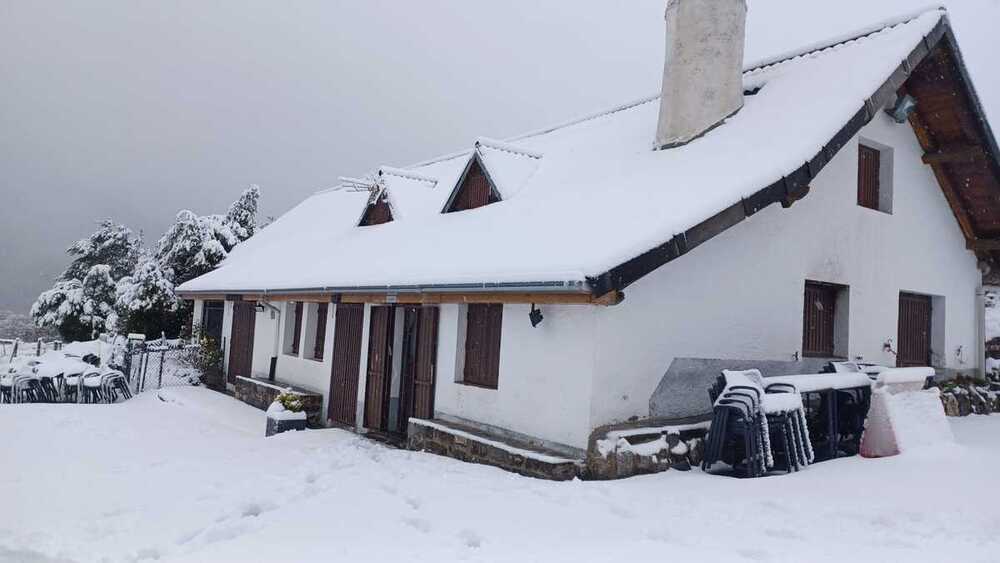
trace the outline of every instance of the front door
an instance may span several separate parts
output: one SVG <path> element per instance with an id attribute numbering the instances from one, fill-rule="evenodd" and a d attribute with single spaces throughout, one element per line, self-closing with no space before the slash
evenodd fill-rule
<path id="1" fill-rule="evenodd" d="M 251 301 L 235 301 L 233 305 L 233 314 L 231 334 L 229 346 L 228 382 L 234 385 L 237 376 L 251 377 L 256 310 L 256 303 Z"/>
<path id="2" fill-rule="evenodd" d="M 360 365 L 364 308 L 363 304 L 345 304 L 336 305 L 328 418 L 338 423 L 350 426 L 356 425 L 357 401 Z"/>
<path id="3" fill-rule="evenodd" d="M 931 366 L 931 298 L 927 296 L 905 293 L 901 293 L 899 299 L 897 367 Z"/>
<path id="4" fill-rule="evenodd" d="M 426 419 L 433 419 L 436 363 L 436 356 L 438 341 L 438 327 L 439 311 L 437 307 L 415 307 L 413 310 L 415 333 L 410 336 L 413 343 L 413 353 L 406 356 L 404 360 L 408 361 L 408 369 L 404 369 L 405 409 L 404 422 L 411 417 Z"/>
<path id="5" fill-rule="evenodd" d="M 371 311 L 368 357 L 365 398 L 364 426 L 370 430 L 383 431 L 388 430 L 389 396 L 392 377 L 392 367 L 395 306 L 372 306 Z"/>

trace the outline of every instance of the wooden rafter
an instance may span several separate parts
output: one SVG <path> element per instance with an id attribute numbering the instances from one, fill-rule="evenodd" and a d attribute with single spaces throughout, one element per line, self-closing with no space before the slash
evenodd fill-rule
<path id="1" fill-rule="evenodd" d="M 986 154 L 982 147 L 977 145 L 964 145 L 960 146 L 945 147 L 934 152 L 928 152 L 923 155 L 922 160 L 925 164 L 932 164 L 956 162 L 973 162 L 978 160 L 984 158 Z"/>

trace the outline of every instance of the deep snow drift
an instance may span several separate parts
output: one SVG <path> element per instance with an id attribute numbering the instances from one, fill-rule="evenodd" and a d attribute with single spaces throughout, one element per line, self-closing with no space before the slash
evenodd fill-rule
<path id="1" fill-rule="evenodd" d="M 363 561 L 573 561 L 699 558 L 709 561 L 995 561 L 1000 549 L 1000 495 L 995 484 L 1000 458 L 1000 416 L 951 420 L 959 444 L 878 460 L 852 458 L 817 464 L 798 474 L 749 481 L 677 471 L 613 482 L 545 482 L 422 453 L 393 450 L 339 430 L 307 431 L 264 439 L 264 413 L 203 388 L 177 388 L 146 393 L 127 403 L 112 405 L 0 405 L 0 423 L 5 435 L 0 473 L 0 561 Z"/>

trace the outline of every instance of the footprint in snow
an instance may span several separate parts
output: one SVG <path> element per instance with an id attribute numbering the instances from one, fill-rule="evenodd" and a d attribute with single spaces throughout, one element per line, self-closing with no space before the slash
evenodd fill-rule
<path id="1" fill-rule="evenodd" d="M 431 531 L 431 527 L 430 522 L 424 519 L 418 518 L 401 518 L 402 522 L 406 525 L 418 531 L 426 534 Z"/>
<path id="2" fill-rule="evenodd" d="M 412 497 L 405 497 L 404 502 L 414 510 L 419 510 L 422 504 L 420 500 L 416 498 Z"/>
<path id="3" fill-rule="evenodd" d="M 476 532 L 468 529 L 463 529 L 458 534 L 459 539 L 463 542 L 466 547 L 473 549 L 477 549 L 481 547 L 483 540 Z"/>

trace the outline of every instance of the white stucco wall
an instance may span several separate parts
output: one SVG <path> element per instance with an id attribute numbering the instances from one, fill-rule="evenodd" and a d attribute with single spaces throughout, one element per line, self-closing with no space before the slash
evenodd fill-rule
<path id="1" fill-rule="evenodd" d="M 266 377 L 273 346 L 274 331 L 280 331 L 281 337 L 275 376 L 277 380 L 311 391 L 324 394 L 323 412 L 326 412 L 329 393 L 335 307 L 327 307 L 327 327 L 324 344 L 324 359 L 320 361 L 312 359 L 313 341 L 307 339 L 307 327 L 314 326 L 317 306 L 303 306 L 303 327 L 298 355 L 285 354 L 284 350 L 288 349 L 285 338 L 293 332 L 284 330 L 285 323 L 294 322 L 294 317 L 283 303 L 275 303 L 282 311 L 280 329 L 275 322 L 268 321 L 264 323 L 260 317 L 269 317 L 264 313 L 258 313 L 255 329 L 260 331 L 262 324 L 267 324 L 267 339 L 263 341 L 264 334 L 259 332 L 255 334 L 255 344 L 253 370 L 255 376 Z"/>
<path id="2" fill-rule="evenodd" d="M 623 304 L 598 310 L 598 347 L 590 427 L 648 414 L 648 399 L 674 357 L 790 360 L 801 351 L 804 283 L 806 279 L 849 285 L 848 356 L 893 365 L 896 358 L 882 350 L 887 338 L 896 342 L 899 291 L 944 296 L 944 348 L 935 347 L 935 363 L 942 367 L 966 370 L 976 368 L 976 290 L 981 280 L 974 255 L 966 250 L 962 233 L 929 167 L 920 163 L 921 150 L 909 125 L 897 125 L 881 113 L 860 133 L 861 138 L 894 148 L 893 206 L 891 215 L 857 206 L 857 137 L 843 149 L 812 184 L 811 194 L 786 210 L 775 204 L 628 287 Z"/>
<path id="3" fill-rule="evenodd" d="M 540 306 L 545 320 L 537 327 L 532 327 L 528 318 L 530 305 L 505 305 L 503 313 L 498 388 L 494 390 L 465 385 L 455 381 L 461 378 L 457 370 L 464 345 L 459 333 L 460 312 L 464 309 L 458 305 L 442 305 L 440 315 L 435 411 L 487 424 L 574 447 L 584 448 L 588 439 L 592 373 L 594 362 L 596 308 L 588 306 Z"/>

